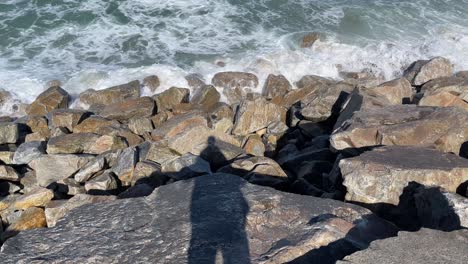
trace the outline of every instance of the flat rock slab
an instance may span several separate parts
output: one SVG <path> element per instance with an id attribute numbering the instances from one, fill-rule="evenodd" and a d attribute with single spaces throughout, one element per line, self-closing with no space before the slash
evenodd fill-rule
<path id="1" fill-rule="evenodd" d="M 458 187 L 463 183 L 468 180 L 468 160 L 457 156 L 453 154 L 445 153 L 431 149 L 402 146 L 389 146 L 375 149 L 364 153 L 357 157 L 341 160 L 339 165 L 344 181 L 343 183 L 347 188 L 346 200 L 365 203 L 384 203 L 398 205 L 400 201 L 400 197 L 409 183 L 414 181 L 429 186 L 440 186 L 450 192 L 455 193 Z"/>
<path id="2" fill-rule="evenodd" d="M 461 230 L 450 232 L 445 232 L 427 229 L 422 229 L 415 233 L 408 232 L 400 232 L 397 237 L 380 240 L 372 242 L 368 249 L 355 253 L 338 262 L 341 264 L 349 264 L 353 263 L 360 264 L 372 264 L 376 263 L 383 264 L 398 264 L 402 263 L 411 264 L 418 264 L 422 263 L 429 264 L 441 264 L 445 263 L 460 264 L 466 263 L 468 258 L 468 230 Z"/>
<path id="3" fill-rule="evenodd" d="M 386 106 L 381 108 L 369 109 L 355 112 L 352 117 L 335 130 L 330 140 L 332 147 L 339 150 L 383 145 L 430 146 L 442 151 L 447 152 L 460 153 L 462 144 L 468 141 L 468 116 L 467 112 L 461 109 L 453 107 L 436 107 L 405 105 L 399 105 L 397 106 Z"/>
<path id="4" fill-rule="evenodd" d="M 0 254 L 3 263 L 223 263 L 283 263 L 310 256 L 317 256 L 314 250 L 330 244 L 331 250 L 342 257 L 366 246 L 370 241 L 397 234 L 394 226 L 380 219 L 367 210 L 361 207 L 332 200 L 278 192 L 272 189 L 249 184 L 237 176 L 226 174 L 213 174 L 158 187 L 149 197 L 122 200 L 92 205 L 87 205 L 74 209 L 61 221 L 54 228 L 22 232 L 17 236 L 6 241 Z"/>

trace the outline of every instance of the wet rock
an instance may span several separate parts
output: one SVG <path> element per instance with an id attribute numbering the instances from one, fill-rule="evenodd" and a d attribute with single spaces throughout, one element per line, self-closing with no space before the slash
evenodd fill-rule
<path id="1" fill-rule="evenodd" d="M 188 86 L 194 90 L 198 89 L 206 85 L 204 80 L 202 76 L 198 74 L 194 73 L 186 76 L 185 78 L 188 84 Z"/>
<path id="2" fill-rule="evenodd" d="M 282 75 L 276 75 L 270 74 L 267 78 L 266 80 L 263 88 L 262 95 L 269 99 L 273 98 L 278 96 L 281 97 L 285 96 L 292 88 L 292 87 L 289 81 Z"/>
<path id="3" fill-rule="evenodd" d="M 194 94 L 191 100 L 191 103 L 194 104 L 202 105 L 204 109 L 212 109 L 219 101 L 221 96 L 214 86 L 208 85 L 204 85 L 197 89 Z"/>
<path id="4" fill-rule="evenodd" d="M 175 180 L 186 180 L 198 176 L 202 175 L 211 174 L 210 163 L 199 157 L 190 153 L 187 153 L 176 159 L 167 163 L 162 166 L 162 172 L 171 178 Z"/>
<path id="5" fill-rule="evenodd" d="M 47 146 L 46 142 L 42 141 L 34 141 L 30 142 L 27 142 L 20 145 L 14 154 L 13 159 L 13 164 L 27 164 L 29 163 L 36 158 L 46 153 L 46 146 Z"/>
<path id="6" fill-rule="evenodd" d="M 81 122 L 75 127 L 74 128 L 74 133 L 95 133 L 101 128 L 107 127 L 114 126 L 118 127 L 120 124 L 119 122 L 115 120 L 109 119 L 99 116 L 92 116 L 87 118 Z"/>
<path id="7" fill-rule="evenodd" d="M 445 58 L 441 57 L 437 57 L 430 60 L 423 60 L 417 61 L 410 65 L 404 72 L 403 76 L 410 81 L 412 85 L 416 86 L 420 86 L 429 81 L 440 77 L 451 76 L 453 73 L 453 67 L 449 60 Z"/>
<path id="8" fill-rule="evenodd" d="M 20 176 L 16 171 L 15 169 L 9 166 L 1 165 L 0 166 L 0 180 L 6 180 L 15 181 L 19 181 L 20 177 Z"/>
<path id="9" fill-rule="evenodd" d="M 150 117 L 155 113 L 156 109 L 155 103 L 153 99 L 149 97 L 141 97 L 139 98 L 131 99 L 111 104 L 107 104 L 100 113 L 100 115 L 106 118 L 113 119 L 120 121 L 125 121 L 133 118 Z"/>
<path id="10" fill-rule="evenodd" d="M 351 119 L 343 124 L 333 132 L 330 142 L 333 148 L 341 150 L 351 148 L 358 148 L 382 145 L 402 145 L 425 146 L 435 146 L 439 151 L 459 153 L 461 145 L 468 140 L 468 116 L 465 111 L 453 107 L 445 108 L 408 105 L 402 105 L 398 106 L 387 106 L 370 110 L 366 110 L 355 112 Z"/>
<path id="11" fill-rule="evenodd" d="M 300 46 L 302 48 L 308 48 L 312 47 L 313 44 L 322 37 L 320 33 L 315 32 L 311 32 L 311 33 L 306 34 L 302 39 Z"/>
<path id="12" fill-rule="evenodd" d="M 100 106 L 112 104 L 125 101 L 130 99 L 134 99 L 140 97 L 140 85 L 139 81 L 133 81 L 128 83 L 96 91 L 91 89 L 84 92 L 80 94 L 80 102 L 81 102 L 90 106 Z"/>
<path id="13" fill-rule="evenodd" d="M 74 127 L 80 122 L 87 117 L 90 113 L 86 111 L 82 110 L 72 109 L 58 109 L 48 112 L 47 117 L 49 121 L 49 126 L 53 128 L 56 127 L 65 127 L 68 131 L 73 132 Z"/>
<path id="14" fill-rule="evenodd" d="M 94 158 L 94 156 L 85 154 L 78 155 L 68 154 L 54 154 L 50 155 L 44 155 L 37 158 L 32 161 L 29 166 L 33 168 L 35 172 L 37 180 L 37 184 L 40 186 L 46 187 L 50 184 L 57 181 L 67 178 L 71 176 L 82 167 L 92 159 Z"/>
<path id="15" fill-rule="evenodd" d="M 247 92 L 257 87 L 259 83 L 257 76 L 251 73 L 239 72 L 220 72 L 215 74 L 211 82 L 213 86 L 219 87 L 223 89 L 223 93 L 230 103 L 233 104 L 240 102 L 245 97 Z"/>
<path id="16" fill-rule="evenodd" d="M 9 122 L 1 122 L 0 125 L 0 144 L 16 143 L 18 141 L 20 134 L 20 130 L 18 124 L 13 123 Z"/>
<path id="17" fill-rule="evenodd" d="M 267 127 L 274 122 L 282 120 L 285 115 L 285 113 L 283 109 L 277 105 L 269 102 L 263 98 L 259 98 L 253 101 L 244 100 L 240 105 L 238 112 L 235 119 L 234 126 L 232 133 L 235 135 L 246 135 Z"/>
<path id="18" fill-rule="evenodd" d="M 11 208 L 19 210 L 24 210 L 33 207 L 42 207 L 44 206 L 54 198 L 54 192 L 46 188 L 40 187 L 35 187 L 35 188 L 28 192 L 23 195 L 19 196 L 10 206 Z"/>
<path id="19" fill-rule="evenodd" d="M 181 103 L 187 103 L 189 102 L 190 90 L 186 88 L 185 88 L 172 87 L 159 94 L 152 96 L 155 101 L 159 112 L 172 109 L 177 105 Z"/>
<path id="20" fill-rule="evenodd" d="M 151 92 L 155 92 L 159 87 L 160 85 L 160 81 L 157 75 L 152 75 L 143 79 L 143 86 L 147 87 Z"/>
<path id="21" fill-rule="evenodd" d="M 443 232 L 435 230 L 426 229 L 422 229 L 417 232 L 400 232 L 396 238 L 389 238 L 372 242 L 369 248 L 346 257 L 341 261 L 337 262 L 341 264 L 348 264 L 352 263 L 361 264 L 368 264 L 375 263 L 377 259 L 379 263 L 392 264 L 397 264 L 402 262 L 403 259 L 405 263 L 425 263 L 429 264 L 444 263 L 452 263 L 461 264 L 466 262 L 466 249 L 468 246 L 468 230 L 463 230 L 448 232 Z"/>
<path id="22" fill-rule="evenodd" d="M 112 201 L 116 199 L 116 197 L 107 195 L 106 196 L 94 195 L 82 194 L 78 194 L 67 200 L 58 200 L 53 203 L 49 203 L 45 209 L 45 214 L 47 222 L 47 227 L 54 227 L 60 219 L 67 215 L 71 210 L 87 204 L 99 203 Z"/>
<path id="23" fill-rule="evenodd" d="M 382 203 L 398 205 L 400 201 L 400 197 L 408 183 L 414 181 L 426 185 L 433 185 L 442 187 L 450 192 L 456 192 L 457 188 L 464 182 L 468 180 L 468 160 L 452 154 L 445 153 L 430 149 L 404 146 L 389 146 L 372 150 L 364 153 L 357 157 L 341 160 L 339 164 L 344 181 L 343 183 L 347 188 L 346 200 L 371 204 Z"/>
<path id="24" fill-rule="evenodd" d="M 1 236 L 2 240 L 4 241 L 9 238 L 14 236 L 21 231 L 29 230 L 39 228 L 46 227 L 47 225 L 45 216 L 43 208 L 32 207 L 22 212 L 20 217 L 13 223 L 9 226 Z"/>
<path id="25" fill-rule="evenodd" d="M 72 211 L 52 229 L 36 230 L 22 233 L 4 243 L 0 257 L 8 263 L 39 261 L 46 262 L 52 258 L 61 263 L 83 263 L 94 261 L 97 256 L 104 256 L 108 262 L 145 262 L 157 259 L 173 263 L 200 263 L 212 261 L 216 255 L 216 250 L 208 252 L 206 248 L 221 248 L 225 261 L 236 263 L 285 263 L 301 258 L 312 258 L 322 251 L 317 249 L 327 245 L 335 260 L 355 251 L 366 247 L 370 241 L 393 235 L 397 232 L 392 225 L 376 217 L 369 211 L 358 206 L 328 199 L 322 199 L 279 192 L 272 189 L 249 184 L 237 176 L 215 174 L 183 181 L 160 187 L 148 197 L 122 200 L 79 207 Z M 125 234 L 126 240 L 119 239 Z M 231 256 L 229 252 L 238 252 Z"/>
<path id="26" fill-rule="evenodd" d="M 105 171 L 105 172 L 99 175 L 92 178 L 88 181 L 85 184 L 85 190 L 89 193 L 99 193 L 102 191 L 112 193 L 110 192 L 115 192 L 118 188 L 118 184 L 113 173 L 110 171 Z"/>
<path id="27" fill-rule="evenodd" d="M 64 90 L 58 86 L 54 86 L 49 88 L 45 91 L 40 94 L 33 103 L 29 106 L 27 110 L 27 114 L 31 116 L 43 116 L 55 109 L 67 108 L 69 101 L 69 94 Z"/>

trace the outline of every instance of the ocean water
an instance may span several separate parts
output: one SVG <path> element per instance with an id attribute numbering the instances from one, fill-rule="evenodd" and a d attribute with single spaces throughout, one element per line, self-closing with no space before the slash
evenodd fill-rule
<path id="1" fill-rule="evenodd" d="M 172 86 L 187 86 L 184 76 L 189 73 L 200 73 L 208 82 L 216 72 L 233 70 L 255 72 L 262 82 L 269 73 L 284 74 L 292 83 L 307 73 L 337 78 L 339 70 L 356 71 L 369 68 L 384 75 L 388 79 L 396 77 L 414 60 L 442 56 L 449 58 L 457 70 L 468 69 L 468 0 L 422 0 L 406 1 L 384 0 L 167 0 L 3 0 L 0 4 L 0 88 L 9 91 L 13 98 L 0 109 L 1 114 L 13 114 L 12 105 L 16 102 L 30 103 L 45 87 L 46 82 L 53 79 L 61 80 L 65 89 L 75 96 L 88 88 L 99 89 L 156 74 L 161 80 L 160 92 Z M 307 32 L 321 32 L 325 37 L 310 48 L 300 48 L 300 40 Z M 220 60 L 227 65 L 223 67 L 215 65 Z"/>

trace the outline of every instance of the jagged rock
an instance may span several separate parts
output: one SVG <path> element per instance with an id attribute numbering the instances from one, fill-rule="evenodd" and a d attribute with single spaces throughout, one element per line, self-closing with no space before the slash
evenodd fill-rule
<path id="1" fill-rule="evenodd" d="M 154 129 L 152 120 L 150 118 L 144 117 L 142 118 L 138 118 L 130 119 L 128 125 L 129 129 L 134 133 L 138 135 L 143 135 L 146 133 L 152 133 L 150 132 Z"/>
<path id="2" fill-rule="evenodd" d="M 140 184 L 139 184 L 132 186 L 123 192 L 118 195 L 118 199 L 126 199 L 131 198 L 142 197 L 150 195 L 153 192 L 154 188 L 148 184 L 144 183 Z"/>
<path id="3" fill-rule="evenodd" d="M 31 116 L 43 116 L 55 109 L 66 108 L 68 107 L 69 99 L 69 94 L 64 90 L 58 86 L 54 86 L 49 88 L 45 91 L 40 94 L 33 103 L 29 106 L 27 110 L 27 114 Z"/>
<path id="4" fill-rule="evenodd" d="M 87 204 L 92 204 L 105 202 L 112 201 L 116 199 L 116 197 L 107 195 L 106 196 L 94 195 L 82 194 L 78 194 L 67 200 L 58 200 L 48 204 L 45 209 L 45 215 L 47 222 L 47 227 L 54 227 L 60 219 L 67 215 L 67 213 L 74 209 Z"/>
<path id="5" fill-rule="evenodd" d="M 468 116 L 465 111 L 457 108 L 449 107 L 445 108 L 409 105 L 401 105 L 397 106 L 387 106 L 370 110 L 366 110 L 355 112 L 351 119 L 344 123 L 338 128 L 333 133 L 330 141 L 333 148 L 340 150 L 351 148 L 358 148 L 382 145 L 403 145 L 426 146 L 435 146 L 439 151 L 459 153 L 461 145 L 468 140 Z"/>
<path id="6" fill-rule="evenodd" d="M 29 262 L 34 260 L 38 263 L 50 261 L 65 263 L 88 263 L 100 259 L 109 262 L 123 263 L 134 262 L 195 263 L 214 262 L 218 251 L 226 263 L 284 263 L 302 258 L 312 258 L 322 251 L 318 249 L 326 245 L 335 260 L 355 251 L 366 247 L 370 241 L 394 235 L 397 231 L 392 225 L 380 219 L 367 210 L 358 206 L 328 199 L 322 199 L 279 192 L 272 189 L 249 184 L 237 176 L 214 174 L 159 187 L 148 197 L 122 200 L 79 207 L 72 211 L 53 228 L 24 232 L 6 242 L 3 246 L 0 256 L 6 264 L 20 261 Z"/>
<path id="7" fill-rule="evenodd" d="M 79 154 L 83 153 L 94 154 L 100 154 L 107 151 L 112 150 L 121 149 L 127 147 L 127 144 L 123 138 L 117 136 L 113 136 L 105 135 L 101 136 L 97 134 L 91 133 L 78 133 L 74 134 L 69 134 L 51 138 L 47 145 L 47 153 L 52 154 Z"/>
<path id="8" fill-rule="evenodd" d="M 100 113 L 100 115 L 106 118 L 113 119 L 120 121 L 124 121 L 128 120 L 132 118 L 149 117 L 153 115 L 156 111 L 156 107 L 155 103 L 153 99 L 149 97 L 139 97 L 141 98 L 129 99 L 124 101 L 111 104 L 107 104 Z"/>
<path id="9" fill-rule="evenodd" d="M 31 142 L 27 142 L 20 145 L 14 154 L 12 162 L 14 163 L 12 164 L 27 164 L 29 163 L 36 158 L 46 153 L 46 146 L 47 146 L 46 142 L 42 141 L 33 141 Z"/>
<path id="10" fill-rule="evenodd" d="M 19 128 L 18 124 L 13 123 L 9 122 L 0 122 L 0 144 L 16 143 L 18 141 L 20 134 Z"/>
<path id="11" fill-rule="evenodd" d="M 111 135 L 103 135 L 98 138 L 90 148 L 89 151 L 90 154 L 101 154 L 105 152 L 110 151 L 121 149 L 128 147 L 128 145 L 125 139 L 125 138 L 119 136 Z"/>
<path id="12" fill-rule="evenodd" d="M 171 137 L 183 131 L 199 125 L 208 125 L 207 120 L 205 116 L 200 115 L 196 113 L 188 113 L 179 115 L 172 118 L 155 129 L 151 133 L 153 140 L 160 140 L 166 137 Z"/>
<path id="13" fill-rule="evenodd" d="M 164 112 L 159 112 L 159 113 L 151 117 L 151 120 L 154 128 L 158 128 L 159 127 L 170 118 L 169 117 L 168 111 L 162 111 Z"/>
<path id="14" fill-rule="evenodd" d="M 398 264 L 403 262 L 410 264 L 424 263 L 429 264 L 449 263 L 458 264 L 466 263 L 466 259 L 467 255 L 466 250 L 468 246 L 468 230 L 461 230 L 450 232 L 445 232 L 427 229 L 422 229 L 417 232 L 399 232 L 398 237 L 375 241 L 371 243 L 369 248 L 346 257 L 342 260 L 336 263 L 345 264 L 355 263 L 358 264 L 372 264 L 377 262 L 384 264 Z"/>
<path id="15" fill-rule="evenodd" d="M 112 172 L 116 174 L 118 176 L 119 180 L 125 183 L 130 183 L 132 178 L 132 173 L 136 164 L 138 161 L 138 151 L 136 147 L 130 147 L 123 150 L 118 157 L 117 160 L 112 168 Z"/>
<path id="16" fill-rule="evenodd" d="M 116 136 L 120 137 L 125 139 L 129 146 L 135 146 L 142 143 L 144 140 L 139 136 L 135 134 L 129 129 L 125 127 L 122 127 L 108 126 L 106 127 L 102 127 L 97 130 L 96 133 L 101 135 Z"/>
<path id="17" fill-rule="evenodd" d="M 105 168 L 107 164 L 104 156 L 99 156 L 101 157 L 97 157 L 89 162 L 80 169 L 74 176 L 74 178 L 77 182 L 82 183 L 87 181 L 94 175 Z"/>
<path id="18" fill-rule="evenodd" d="M 276 75 L 270 74 L 267 78 L 266 80 L 263 88 L 262 95 L 269 99 L 273 98 L 278 96 L 281 97 L 285 96 L 292 88 L 292 87 L 289 81 L 282 75 Z"/>
<path id="19" fill-rule="evenodd" d="M 246 135 L 267 127 L 274 122 L 278 121 L 282 121 L 285 115 L 285 111 L 277 105 L 269 102 L 263 98 L 259 98 L 253 101 L 245 100 L 241 102 L 234 124 L 234 127 L 232 133 L 235 135 Z"/>
<path id="20" fill-rule="evenodd" d="M 244 145 L 243 144 L 243 148 L 247 154 L 253 155 L 256 156 L 264 156 L 265 150 L 265 146 L 260 136 L 259 136 L 255 134 L 255 135 L 248 136 Z"/>
<path id="21" fill-rule="evenodd" d="M 221 96 L 214 86 L 208 85 L 204 85 L 197 89 L 194 94 L 191 100 L 192 105 L 193 104 L 197 104 L 201 105 L 206 109 L 210 109 L 214 107 L 219 101 Z"/>
<path id="22" fill-rule="evenodd" d="M 48 122 L 47 118 L 43 116 L 26 116 L 16 120 L 15 122 L 18 123 L 26 125 L 32 132 L 39 132 L 43 134 L 44 135 L 48 135 L 49 131 Z"/>
<path id="23" fill-rule="evenodd" d="M 175 106 L 181 103 L 188 103 L 190 94 L 190 90 L 186 88 L 185 88 L 172 87 L 159 94 L 152 96 L 155 101 L 159 112 L 161 111 L 173 109 Z"/>
<path id="24" fill-rule="evenodd" d="M 193 73 L 186 76 L 185 77 L 185 78 L 188 84 L 188 86 L 194 90 L 201 88 L 201 87 L 206 85 L 202 75 L 195 73 Z"/>
<path id="25" fill-rule="evenodd" d="M 148 184 L 155 188 L 165 184 L 169 178 L 161 173 L 161 165 L 155 162 L 150 161 L 145 159 L 145 161 L 141 161 L 136 164 L 134 169 L 132 173 L 131 182 L 132 186 L 143 183 Z"/>
<path id="26" fill-rule="evenodd" d="M 91 89 L 84 92 L 80 94 L 80 102 L 81 102 L 90 106 L 100 106 L 112 104 L 125 101 L 125 100 L 134 99 L 140 97 L 140 85 L 139 81 L 133 81 L 128 83 L 96 91 Z"/>
<path id="27" fill-rule="evenodd" d="M 47 114 L 47 117 L 49 121 L 49 126 L 53 128 L 56 127 L 63 127 L 67 128 L 70 132 L 73 132 L 74 127 L 84 119 L 91 113 L 88 112 L 83 110 L 71 109 L 57 109 L 52 111 Z"/>
<path id="28" fill-rule="evenodd" d="M 82 167 L 92 159 L 95 157 L 92 155 L 82 154 L 78 155 L 68 154 L 51 154 L 47 155 L 43 155 L 35 159 L 29 163 L 29 166 L 33 168 L 35 172 L 37 180 L 37 184 L 40 186 L 46 187 L 50 184 L 57 181 L 67 178 L 71 176 Z"/>
<path id="29" fill-rule="evenodd" d="M 9 238 L 14 236 L 21 231 L 39 228 L 46 227 L 47 225 L 44 210 L 45 209 L 34 207 L 27 209 L 21 213 L 20 217 L 13 223 L 9 226 L 1 236 L 2 240 L 4 241 Z"/>
<path id="30" fill-rule="evenodd" d="M 57 137 L 70 134 L 70 131 L 67 131 L 69 130 L 63 127 L 57 127 L 52 129 L 51 129 L 50 133 L 50 137 L 53 138 L 53 137 Z"/>
<path id="31" fill-rule="evenodd" d="M 15 169 L 9 166 L 1 165 L 0 166 L 0 180 L 19 181 L 20 177 L 20 176 L 16 171 Z"/>
<path id="32" fill-rule="evenodd" d="M 323 77 L 312 75 L 307 75 L 303 77 L 296 83 L 297 89 L 292 90 L 284 96 L 278 96 L 272 99 L 272 101 L 282 106 L 289 108 L 294 104 L 303 100 L 310 94 L 316 92 L 317 87 L 322 86 L 328 86 L 334 84 L 335 82 L 329 79 Z"/>
<path id="33" fill-rule="evenodd" d="M 159 87 L 160 85 L 160 81 L 157 75 L 152 75 L 143 79 L 143 86 L 147 87 L 151 92 L 155 92 Z"/>
<path id="34" fill-rule="evenodd" d="M 118 127 L 120 124 L 119 122 L 115 120 L 109 119 L 99 116 L 92 116 L 87 118 L 74 127 L 74 133 L 95 133 L 101 128 L 107 127 L 114 126 Z"/>
<path id="35" fill-rule="evenodd" d="M 229 102 L 229 103 L 234 104 L 240 102 L 246 95 L 249 90 L 257 87 L 259 82 L 257 76 L 251 73 L 239 72 L 219 72 L 214 75 L 211 82 L 213 86 L 219 87 L 223 89 L 223 93 Z"/>
<path id="36" fill-rule="evenodd" d="M 206 141 L 194 147 L 190 152 L 195 155 L 199 156 L 203 159 L 209 162 L 211 166 L 217 168 L 225 165 L 229 162 L 238 157 L 245 154 L 244 150 L 238 146 L 225 141 L 219 140 L 215 137 L 207 137 Z"/>
<path id="37" fill-rule="evenodd" d="M 14 209 L 23 210 L 33 207 L 42 207 L 44 206 L 54 198 L 54 192 L 46 188 L 40 187 L 35 187 L 35 188 L 28 192 L 23 195 L 20 196 L 11 203 L 10 207 Z"/>
<path id="38" fill-rule="evenodd" d="M 440 106 L 444 107 L 451 106 L 456 106 L 468 110 L 468 79 L 459 77 L 442 77 L 430 81 L 425 84 L 421 87 L 421 91 L 424 95 L 422 99 L 418 103 L 419 105 L 436 106 Z"/>
<path id="39" fill-rule="evenodd" d="M 103 191 L 108 192 L 112 192 L 117 190 L 118 189 L 118 185 L 117 181 L 114 176 L 114 174 L 110 171 L 106 171 L 101 174 L 92 178 L 88 181 L 85 184 L 85 190 L 89 193 Z"/>
<path id="40" fill-rule="evenodd" d="M 38 186 L 37 181 L 36 175 L 35 171 L 31 170 L 32 171 L 28 171 L 25 173 L 24 174 L 20 180 L 20 182 L 23 187 L 23 192 L 28 192 L 30 191 L 37 186 Z"/>
<path id="41" fill-rule="evenodd" d="M 160 164 L 164 164 L 169 161 L 177 158 L 181 155 L 174 151 L 169 148 L 167 142 L 162 141 L 154 142 L 148 142 L 148 141 L 137 147 L 140 149 L 139 155 L 140 161 L 148 160 Z"/>
<path id="42" fill-rule="evenodd" d="M 372 150 L 364 153 L 357 157 L 341 160 L 339 164 L 344 181 L 343 183 L 347 188 L 346 200 L 371 204 L 382 203 L 398 205 L 400 201 L 400 197 L 408 183 L 414 181 L 426 185 L 433 185 L 442 187 L 450 192 L 456 192 L 457 188 L 464 182 L 468 180 L 468 160 L 452 154 L 445 153 L 430 149 L 404 146 L 389 146 Z"/>
<path id="43" fill-rule="evenodd" d="M 381 96 L 387 99 L 391 104 L 396 105 L 411 102 L 413 97 L 413 90 L 409 81 L 405 78 L 401 78 L 383 83 L 375 87 L 370 88 L 377 96 Z"/>
<path id="44" fill-rule="evenodd" d="M 57 191 L 65 194 L 73 196 L 78 194 L 82 194 L 86 192 L 85 188 L 78 182 L 75 179 L 71 178 L 67 178 L 56 182 L 58 183 L 57 184 Z"/>
<path id="45" fill-rule="evenodd" d="M 210 163 L 198 156 L 194 155 L 190 153 L 187 153 L 178 158 L 167 163 L 162 166 L 162 172 L 168 176 L 172 179 L 177 180 L 184 180 L 198 176 L 202 175 L 211 174 Z"/>
<path id="46" fill-rule="evenodd" d="M 449 60 L 445 58 L 441 57 L 437 57 L 430 60 L 420 60 L 415 62 L 408 67 L 404 72 L 403 76 L 410 81 L 412 85 L 416 86 L 420 86 L 429 81 L 440 77 L 451 76 L 453 73 L 453 67 Z"/>

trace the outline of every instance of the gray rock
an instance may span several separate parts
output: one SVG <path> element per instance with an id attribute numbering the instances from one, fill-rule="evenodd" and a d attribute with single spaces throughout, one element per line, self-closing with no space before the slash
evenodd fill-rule
<path id="1" fill-rule="evenodd" d="M 41 263 L 51 262 L 60 263 L 90 263 L 98 261 L 113 263 L 215 263 L 217 253 L 224 258 L 224 263 L 284 263 L 297 260 L 317 257 L 324 249 L 334 253 L 329 256 L 336 260 L 358 249 L 363 249 L 373 240 L 395 235 L 397 230 L 390 224 L 375 216 L 368 210 L 358 206 L 328 199 L 323 199 L 279 192 L 272 189 L 249 184 L 237 176 L 215 174 L 200 177 L 187 181 L 182 181 L 158 188 L 148 197 L 122 200 L 79 207 L 72 211 L 53 228 L 23 232 L 7 241 L 3 246 L 0 256 L 4 263 L 32 262 Z"/>
<path id="2" fill-rule="evenodd" d="M 6 122 L 0 122 L 0 144 L 16 143 L 18 141 L 19 137 L 19 128 L 18 124 L 14 123 Z"/>
<path id="3" fill-rule="evenodd" d="M 74 178 L 77 182 L 82 183 L 88 181 L 93 175 L 102 170 L 105 169 L 106 163 L 106 161 L 103 155 L 92 160 L 82 167 L 74 176 Z"/>
<path id="4" fill-rule="evenodd" d="M 74 196 L 74 195 L 86 193 L 84 186 L 83 186 L 73 178 L 67 178 L 56 182 L 58 186 L 57 191 L 65 194 Z"/>
<path id="5" fill-rule="evenodd" d="M 373 264 L 378 262 L 380 264 L 398 264 L 402 263 L 413 264 L 418 264 L 422 263 L 429 264 L 441 264 L 445 263 L 460 264 L 465 264 L 468 256 L 467 250 L 468 246 L 468 230 L 461 230 L 450 232 L 444 232 L 427 229 L 422 229 L 417 232 L 400 232 L 397 237 L 372 242 L 369 248 L 346 257 L 343 261 L 337 261 L 341 264 L 348 264 L 352 263 L 361 264 Z"/>
<path id="6" fill-rule="evenodd" d="M 175 180 L 184 180 L 198 176 L 207 174 L 211 174 L 210 163 L 199 157 L 190 153 L 187 153 L 176 159 L 162 166 L 162 172 L 167 175 L 171 178 Z"/>
<path id="7" fill-rule="evenodd" d="M 46 142 L 42 141 L 33 141 L 31 142 L 27 142 L 20 145 L 16 151 L 13 157 L 13 164 L 27 164 L 29 163 L 36 158 L 37 158 L 46 152 Z"/>
<path id="8" fill-rule="evenodd" d="M 84 119 L 90 114 L 88 111 L 75 109 L 57 109 L 52 111 L 47 114 L 48 123 L 51 128 L 60 127 L 65 127 L 69 131 L 73 131 L 74 127 Z"/>
<path id="9" fill-rule="evenodd" d="M 20 177 L 20 176 L 13 167 L 2 165 L 0 165 L 0 180 L 19 181 Z"/>
<path id="10" fill-rule="evenodd" d="M 112 167 L 112 172 L 116 174 L 118 176 L 119 180 L 125 183 L 130 183 L 131 181 L 133 171 L 135 166 L 138 161 L 138 153 L 137 148 L 133 147 L 131 147 L 123 150 L 119 156 L 118 157 L 115 166 Z"/>
<path id="11" fill-rule="evenodd" d="M 85 190 L 89 193 L 104 191 L 107 192 L 114 192 L 117 190 L 118 186 L 117 180 L 115 178 L 114 174 L 110 171 L 106 171 L 99 175 L 94 177 L 85 183 Z"/>
<path id="12" fill-rule="evenodd" d="M 107 104 L 100 113 L 100 115 L 106 118 L 113 119 L 120 121 L 125 121 L 133 118 L 150 117 L 154 114 L 156 110 L 156 106 L 155 102 L 152 98 L 148 97 L 141 97 L 139 98 L 131 99 L 111 104 Z"/>
<path id="13" fill-rule="evenodd" d="M 433 79 L 441 77 L 449 76 L 453 74 L 453 67 L 449 60 L 445 58 L 441 57 L 437 57 L 430 60 L 423 60 L 417 61 L 412 64 L 406 69 L 404 73 L 404 77 L 410 81 L 412 85 L 419 86 Z"/>

